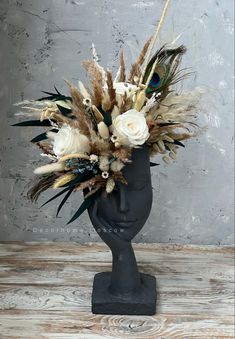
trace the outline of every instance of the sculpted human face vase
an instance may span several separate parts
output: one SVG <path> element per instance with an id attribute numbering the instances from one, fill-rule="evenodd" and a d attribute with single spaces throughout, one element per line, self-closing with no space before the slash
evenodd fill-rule
<path id="1" fill-rule="evenodd" d="M 109 314 L 155 314 L 156 304 L 156 286 L 155 277 L 148 275 L 139 273 L 131 241 L 143 227 L 150 213 L 152 204 L 152 190 L 148 147 L 145 145 L 140 148 L 132 150 L 132 162 L 124 167 L 123 172 L 124 176 L 128 182 L 128 186 L 122 183 L 117 183 L 116 188 L 111 194 L 101 194 L 94 203 L 88 210 L 90 218 L 94 227 L 101 238 L 109 247 L 112 253 L 113 259 L 112 272 L 105 272 L 96 274 L 94 281 L 92 299 L 92 309 L 93 313 Z"/>

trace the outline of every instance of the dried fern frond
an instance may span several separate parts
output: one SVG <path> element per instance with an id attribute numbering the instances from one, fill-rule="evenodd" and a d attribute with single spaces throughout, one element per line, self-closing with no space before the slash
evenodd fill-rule
<path id="1" fill-rule="evenodd" d="M 145 57 L 149 47 L 152 40 L 152 37 L 150 37 L 145 44 L 141 52 L 140 52 L 139 56 L 134 64 L 132 64 L 129 77 L 129 81 L 132 83 L 134 82 L 134 79 L 136 76 L 139 77 L 141 72 L 141 67 L 145 59 Z"/>
<path id="2" fill-rule="evenodd" d="M 123 177 L 123 173 L 121 171 L 119 172 L 114 172 L 111 177 L 115 180 L 113 181 L 118 181 L 126 185 L 128 184 L 128 183 L 124 176 Z"/>
<path id="3" fill-rule="evenodd" d="M 129 147 L 121 146 L 123 147 L 119 147 L 119 148 L 114 150 L 113 152 L 113 156 L 123 162 L 126 163 L 130 160 L 132 152 L 132 149 Z"/>

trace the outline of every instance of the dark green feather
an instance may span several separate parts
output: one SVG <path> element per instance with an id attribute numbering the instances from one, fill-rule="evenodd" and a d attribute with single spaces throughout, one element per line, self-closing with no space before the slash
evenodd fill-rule
<path id="1" fill-rule="evenodd" d="M 57 106 L 62 115 L 68 117 L 69 115 L 70 113 L 71 115 L 72 110 L 64 107 L 60 105 L 57 104 Z"/>
<path id="2" fill-rule="evenodd" d="M 20 126 L 24 127 L 31 126 L 51 126 L 51 124 L 49 120 L 42 120 L 44 121 L 36 120 L 27 120 L 29 121 L 25 121 L 11 125 L 12 126 Z"/>
<path id="3" fill-rule="evenodd" d="M 57 211 L 56 216 L 57 217 L 61 209 L 73 191 L 74 189 L 74 187 L 71 187 L 67 193 L 62 200 L 59 206 L 58 207 Z"/>
<path id="4" fill-rule="evenodd" d="M 58 91 L 56 87 L 54 87 L 56 91 L 56 93 L 46 92 L 47 91 L 43 91 L 41 92 L 48 95 L 48 96 L 40 98 L 40 99 L 37 100 L 39 101 L 47 100 L 54 101 L 72 101 L 72 98 L 68 96 L 66 96 L 62 94 Z"/>
<path id="5" fill-rule="evenodd" d="M 32 139 L 31 142 L 33 143 L 40 142 L 40 141 L 48 139 L 46 131 L 45 133 L 40 134 Z M 56 129 L 53 129 L 49 131 L 56 133 L 59 131 Z"/>
<path id="6" fill-rule="evenodd" d="M 90 196 L 84 199 L 83 203 L 81 204 L 79 208 L 67 224 L 67 225 L 71 223 L 77 219 L 86 209 L 88 209 L 95 200 L 100 192 L 101 191 L 97 191 L 97 192 Z"/>

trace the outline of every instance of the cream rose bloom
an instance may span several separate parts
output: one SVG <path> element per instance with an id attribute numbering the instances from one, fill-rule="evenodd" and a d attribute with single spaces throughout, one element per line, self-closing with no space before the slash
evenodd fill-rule
<path id="1" fill-rule="evenodd" d="M 132 146 L 136 146 L 144 144 L 149 137 L 149 132 L 148 128 L 144 114 L 135 110 L 136 109 L 132 109 L 116 117 L 113 121 L 113 135 L 116 136 L 118 142 L 124 145 Z"/>
<path id="2" fill-rule="evenodd" d="M 89 140 L 85 135 L 81 134 L 79 130 L 71 127 L 67 125 L 63 125 L 60 129 L 58 133 L 52 133 L 54 134 L 53 139 L 53 150 L 55 154 L 58 158 L 68 154 L 81 153 L 88 153 L 89 155 L 90 149 Z"/>
<path id="3" fill-rule="evenodd" d="M 135 85 L 129 83 L 121 82 L 115 82 L 113 83 L 113 87 L 115 90 L 116 94 L 122 95 L 122 96 L 126 94 L 128 98 L 135 93 L 138 89 L 139 88 Z"/>

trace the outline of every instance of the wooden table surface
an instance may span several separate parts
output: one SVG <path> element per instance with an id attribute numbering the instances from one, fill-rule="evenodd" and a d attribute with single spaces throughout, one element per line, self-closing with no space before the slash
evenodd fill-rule
<path id="1" fill-rule="evenodd" d="M 155 275 L 157 279 L 158 295 L 157 312 L 156 316 L 136 316 L 92 315 L 91 310 L 91 296 L 94 273 L 111 270 L 111 254 L 105 245 L 96 243 L 83 245 L 69 242 L 65 243 L 39 243 L 5 242 L 0 244 L 0 338 L 29 339 L 42 338 L 85 339 L 118 338 L 122 339 L 183 338 L 234 338 L 234 310 L 233 306 L 234 298 L 234 292 L 233 248 L 223 247 L 158 244 L 138 244 L 134 245 L 140 271 Z"/>

